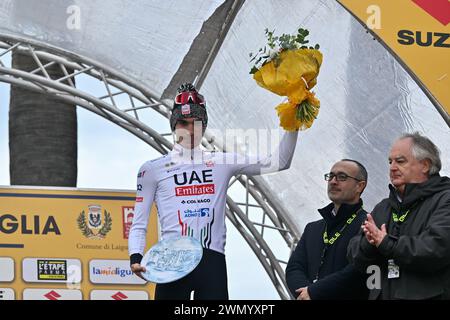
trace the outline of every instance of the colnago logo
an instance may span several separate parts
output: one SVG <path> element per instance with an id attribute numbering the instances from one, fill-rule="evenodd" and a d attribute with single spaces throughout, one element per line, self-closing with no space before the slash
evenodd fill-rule
<path id="1" fill-rule="evenodd" d="M 211 199 L 189 199 L 187 200 L 183 200 L 179 203 L 184 204 L 188 204 L 205 203 L 210 203 L 211 201 Z"/>
<path id="2" fill-rule="evenodd" d="M 184 211 L 184 216 L 185 218 L 194 217 L 209 217 L 209 208 L 203 208 L 199 209 L 193 209 L 195 210 L 188 209 Z"/>

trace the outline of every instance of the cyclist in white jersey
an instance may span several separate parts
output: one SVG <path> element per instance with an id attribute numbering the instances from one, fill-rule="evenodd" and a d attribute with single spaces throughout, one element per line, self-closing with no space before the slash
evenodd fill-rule
<path id="1" fill-rule="evenodd" d="M 191 84 L 183 84 L 178 90 L 170 121 L 172 130 L 176 135 L 177 142 L 168 154 L 144 163 L 139 170 L 134 219 L 129 233 L 129 249 L 131 268 L 139 277 L 144 269 L 140 264 L 145 247 L 147 228 L 151 206 L 155 201 L 161 228 L 161 238 L 166 239 L 182 235 L 194 237 L 200 241 L 204 249 L 203 258 L 195 270 L 187 276 L 175 282 L 156 285 L 155 299 L 189 299 L 191 291 L 194 291 L 194 299 L 228 299 L 226 268 L 224 251 L 226 238 L 225 209 L 227 190 L 231 177 L 239 174 L 252 175 L 280 171 L 289 168 L 296 146 L 298 132 L 285 132 L 275 153 L 264 158 L 244 156 L 236 153 L 209 152 L 202 150 L 199 146 L 208 121 L 204 99 Z"/>

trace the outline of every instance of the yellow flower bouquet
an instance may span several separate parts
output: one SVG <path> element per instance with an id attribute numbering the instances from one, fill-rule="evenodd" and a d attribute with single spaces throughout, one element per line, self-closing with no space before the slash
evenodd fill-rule
<path id="1" fill-rule="evenodd" d="M 311 126 L 318 114 L 320 106 L 320 102 L 310 90 L 316 85 L 318 75 L 322 61 L 322 55 L 317 44 L 313 47 L 307 47 L 306 45 L 309 41 L 305 39 L 310 34 L 308 30 L 300 28 L 295 36 L 284 34 L 279 37 L 274 36 L 273 31 L 265 30 L 266 36 L 268 40 L 268 47 L 261 48 L 256 55 L 250 54 L 251 62 L 255 60 L 255 64 L 250 72 L 258 85 L 278 95 L 288 97 L 288 102 L 279 104 L 276 108 L 280 121 L 280 125 L 287 131 L 305 130 Z"/>

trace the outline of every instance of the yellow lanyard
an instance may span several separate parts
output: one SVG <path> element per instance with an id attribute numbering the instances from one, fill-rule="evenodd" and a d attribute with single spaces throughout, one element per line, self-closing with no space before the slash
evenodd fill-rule
<path id="1" fill-rule="evenodd" d="M 397 223 L 400 222 L 400 223 L 404 222 L 404 221 L 409 213 L 410 211 L 411 210 L 407 210 L 404 214 L 399 217 L 398 217 L 397 213 L 393 211 L 392 214 L 393 221 Z"/>
<path id="2" fill-rule="evenodd" d="M 392 211 L 392 218 L 395 223 L 403 223 L 405 220 L 407 216 L 410 212 L 419 202 L 418 201 L 414 203 L 404 214 L 399 217 L 397 213 L 393 210 Z"/>
<path id="3" fill-rule="evenodd" d="M 357 214 L 362 208 L 360 208 L 360 209 L 349 218 L 348 218 L 346 222 L 340 230 L 335 233 L 331 239 L 328 239 L 327 229 L 327 225 L 325 228 L 325 230 L 323 234 L 323 238 L 324 244 L 328 245 L 332 245 L 341 235 L 345 228 L 352 223 L 355 218 L 356 218 Z"/>

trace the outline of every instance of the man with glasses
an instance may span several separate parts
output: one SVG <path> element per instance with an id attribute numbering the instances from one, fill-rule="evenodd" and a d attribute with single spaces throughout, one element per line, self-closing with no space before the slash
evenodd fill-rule
<path id="1" fill-rule="evenodd" d="M 156 285 L 155 299 L 189 299 L 193 290 L 195 299 L 228 299 L 226 262 L 224 253 L 226 237 L 225 208 L 228 185 L 232 177 L 239 174 L 254 175 L 284 170 L 289 168 L 296 145 L 298 132 L 285 132 L 278 148 L 273 154 L 262 157 L 251 157 L 233 153 L 207 152 L 199 146 L 206 129 L 208 120 L 205 101 L 192 84 L 187 83 L 180 87 L 175 98 L 170 123 L 176 142 L 172 150 L 166 155 L 146 163 L 139 169 L 134 219 L 129 233 L 129 249 L 131 268 L 139 277 L 145 269 L 140 264 L 144 250 L 149 214 L 152 201 L 156 202 L 161 230 L 162 240 L 182 236 L 190 236 L 198 239 L 204 249 L 202 259 L 196 269 L 183 278 L 174 282 Z"/>
<path id="2" fill-rule="evenodd" d="M 438 148 L 432 141 L 418 133 L 404 135 L 395 141 L 390 151 L 389 159 L 391 184 L 389 198 L 382 200 L 367 217 L 360 234 L 351 240 L 348 249 L 348 258 L 355 267 L 364 272 L 370 265 L 374 271 L 373 281 L 368 281 L 372 287 L 368 299 L 415 299 L 450 299 L 450 178 L 440 175 L 441 162 Z"/>
<path id="3" fill-rule="evenodd" d="M 363 165 L 352 159 L 343 159 L 333 165 L 330 172 L 325 174 L 325 179 L 328 183 L 327 189 L 329 198 L 332 202 L 324 208 L 318 210 L 323 219 L 307 224 L 301 238 L 289 260 L 286 270 L 286 280 L 292 295 L 298 300 L 341 299 L 367 299 L 368 293 L 365 282 L 365 274 L 360 273 L 349 264 L 346 258 L 347 246 L 350 239 L 358 233 L 367 213 L 363 208 L 363 204 L 360 197 L 367 183 L 367 172 Z"/>

